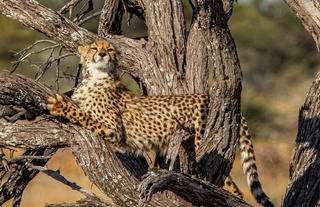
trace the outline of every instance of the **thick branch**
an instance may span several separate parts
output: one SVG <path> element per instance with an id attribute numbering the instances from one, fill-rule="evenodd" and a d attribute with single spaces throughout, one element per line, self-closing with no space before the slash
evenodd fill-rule
<path id="1" fill-rule="evenodd" d="M 208 90 L 208 82 L 203 80 L 208 80 L 209 76 L 208 67 L 208 54 L 207 47 L 205 39 L 205 34 L 201 27 L 200 17 L 198 14 L 191 27 L 188 37 L 187 43 L 186 62 L 186 70 L 185 74 L 187 82 L 188 81 L 188 92 L 191 93 L 206 93 Z M 187 80 L 193 80 L 192 82 Z"/>
<path id="2" fill-rule="evenodd" d="M 9 105 L 22 107 L 31 112 L 37 115 L 40 115 L 46 113 L 46 101 L 48 97 L 53 96 L 58 92 L 50 88 L 49 86 L 39 82 L 37 82 L 29 78 L 19 75 L 11 75 L 5 72 L 0 72 L 0 105 Z M 71 100 L 66 97 L 65 96 L 66 100 Z"/>
<path id="3" fill-rule="evenodd" d="M 148 28 L 149 40 L 146 46 L 146 56 L 142 58 L 147 60 L 147 65 L 143 65 L 147 70 L 143 79 L 146 84 L 146 86 L 153 85 L 149 94 L 170 94 L 187 93 L 186 88 L 186 83 L 181 82 L 183 73 L 185 60 L 186 39 L 185 28 L 185 22 L 183 14 L 183 9 L 181 0 L 157 0 L 147 2 L 145 13 L 146 13 L 146 23 Z"/>
<path id="4" fill-rule="evenodd" d="M 200 148 L 197 154 L 197 160 L 205 170 L 206 176 L 212 182 L 216 185 L 222 186 L 225 178 L 230 172 L 235 154 L 235 149 L 238 142 L 239 126 L 239 122 L 241 83 L 242 78 L 240 64 L 236 50 L 236 47 L 227 24 L 228 18 L 225 13 L 222 1 L 218 0 L 215 1 L 197 0 L 198 9 L 197 18 L 199 18 L 201 23 L 200 28 L 203 33 L 205 44 L 208 50 L 208 55 L 212 59 L 214 68 L 208 69 L 213 71 L 213 83 L 210 95 L 210 108 L 207 126 L 205 133 L 205 138 L 200 144 Z"/>
<path id="5" fill-rule="evenodd" d="M 315 80 L 312 85 L 306 98 L 304 105 L 300 110 L 299 116 L 298 131 L 292 158 L 290 165 L 290 179 L 287 188 L 286 196 L 283 203 L 283 206 L 320 206 L 320 200 L 319 194 L 320 190 L 320 156 L 319 152 L 320 146 L 320 121 L 319 117 L 320 107 L 320 74 L 318 73 Z"/>
<path id="6" fill-rule="evenodd" d="M 69 141 L 76 131 L 65 127 L 65 129 L 61 128 L 60 124 L 55 123 L 51 121 L 46 120 L 42 120 L 31 124 L 26 124 L 0 123 L 0 145 L 4 146 L 8 146 L 27 149 L 34 149 L 45 148 L 58 147 L 58 148 L 62 147 L 71 146 Z"/>
<path id="7" fill-rule="evenodd" d="M 148 175 L 139 186 L 139 190 L 141 193 L 140 197 L 144 200 L 141 204 L 145 203 L 151 199 L 152 195 L 158 192 L 162 192 L 165 190 L 169 190 L 173 192 L 182 197 L 196 206 L 218 206 L 222 207 L 231 206 L 235 206 L 239 207 L 244 206 L 250 206 L 250 205 L 226 191 L 220 188 L 205 182 L 201 180 L 192 178 L 189 176 L 171 171 L 163 170 L 157 170 L 156 172 L 152 172 L 148 174 Z"/>
<path id="8" fill-rule="evenodd" d="M 25 143 L 20 143 L 20 146 L 33 148 L 37 146 L 48 146 L 54 138 L 59 139 L 58 135 L 64 136 L 62 140 L 58 140 L 60 145 L 62 141 L 70 138 L 68 145 L 71 141 L 71 148 L 75 156 L 76 160 L 90 180 L 103 192 L 107 195 L 112 198 L 115 203 L 122 206 L 135 206 L 138 202 L 138 194 L 135 190 L 135 186 L 139 184 L 139 178 L 147 172 L 147 164 L 144 158 L 138 158 L 130 154 L 115 154 L 113 150 L 109 147 L 105 141 L 98 137 L 92 136 L 92 134 L 78 126 L 70 124 L 64 126 L 65 133 L 71 133 L 65 136 L 58 125 L 50 124 L 48 126 L 54 126 L 52 130 L 43 131 L 45 136 L 40 139 L 41 134 L 34 137 L 32 141 Z M 55 90 L 49 88 L 28 78 L 18 75 L 10 75 L 5 73 L 1 73 L 0 82 L 6 83 L 6 86 L 0 84 L 1 90 L 6 92 L 0 94 L 0 103 L 12 104 L 17 103 L 18 106 L 23 106 L 31 109 L 35 112 L 41 113 L 46 113 L 45 104 L 48 97 L 56 93 Z M 152 206 L 176 206 L 177 203 L 182 203 L 185 207 L 183 199 L 168 199 L 166 195 L 156 195 L 151 203 Z M 3 139 L 9 140 L 14 146 L 18 142 L 11 140 L 18 135 L 7 133 L 11 131 L 4 131 L 4 135 Z M 24 125 L 17 125 L 9 126 L 3 123 L 3 126 L 15 130 L 27 129 L 30 126 Z M 45 130 L 40 124 L 44 122 L 40 122 L 32 126 L 38 126 L 40 130 Z M 18 94 L 27 94 L 29 98 L 27 99 Z M 36 145 L 35 141 L 44 142 Z M 37 100 L 36 104 L 29 100 Z M 11 97 L 9 102 L 6 97 Z M 68 101 L 70 101 L 67 97 L 63 97 Z M 43 140 L 47 137 L 50 140 Z M 25 134 L 26 136 L 31 134 Z"/>
<path id="9" fill-rule="evenodd" d="M 111 34 L 116 34 L 120 35 L 122 33 L 121 29 L 122 19 L 124 11 L 124 6 L 126 6 L 121 3 L 124 1 L 118 0 L 106 0 L 100 18 L 98 32 L 99 36 L 104 37 L 106 37 Z"/>

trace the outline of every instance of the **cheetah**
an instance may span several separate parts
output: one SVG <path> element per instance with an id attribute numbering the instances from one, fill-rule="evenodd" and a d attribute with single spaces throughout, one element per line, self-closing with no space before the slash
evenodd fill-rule
<path id="1" fill-rule="evenodd" d="M 118 53 L 115 47 L 107 41 L 100 40 L 87 45 L 78 47 L 78 51 L 80 55 L 80 65 L 84 66 L 82 70 L 82 81 L 76 88 L 71 98 L 80 107 L 78 108 L 70 103 L 66 103 L 61 96 L 57 94 L 56 98 L 50 97 L 48 100 L 47 108 L 52 115 L 65 117 L 71 122 L 79 124 L 105 140 L 116 150 L 122 152 L 128 151 L 143 155 L 151 151 L 165 153 L 169 145 L 170 140 L 174 133 L 184 130 L 182 126 L 192 125 L 194 129 L 195 150 L 198 149 L 200 141 L 203 136 L 208 112 L 208 107 L 209 99 L 208 95 L 202 94 L 173 95 L 169 96 L 138 96 L 126 88 L 119 80 L 117 73 L 117 59 Z M 268 207 L 273 206 L 271 202 L 262 189 L 258 177 L 253 148 L 245 117 L 241 117 L 240 141 L 240 152 L 244 172 L 247 177 L 247 181 L 251 191 L 256 200 L 264 206 Z M 227 185 L 234 182 L 227 178 Z"/>

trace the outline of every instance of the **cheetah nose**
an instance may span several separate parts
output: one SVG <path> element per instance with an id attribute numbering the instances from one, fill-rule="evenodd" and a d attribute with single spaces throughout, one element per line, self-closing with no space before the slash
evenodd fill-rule
<path id="1" fill-rule="evenodd" d="M 107 55 L 106 54 L 105 52 L 101 52 L 100 51 L 99 56 L 103 57 Z"/>

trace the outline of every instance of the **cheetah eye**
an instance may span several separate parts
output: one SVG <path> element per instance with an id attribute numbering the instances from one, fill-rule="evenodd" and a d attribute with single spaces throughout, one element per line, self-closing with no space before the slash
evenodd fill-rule
<path id="1" fill-rule="evenodd" d="M 114 48 L 108 48 L 107 51 L 109 52 L 114 51 Z"/>
<path id="2" fill-rule="evenodd" d="M 93 47 L 90 49 L 97 51 L 97 47 Z"/>

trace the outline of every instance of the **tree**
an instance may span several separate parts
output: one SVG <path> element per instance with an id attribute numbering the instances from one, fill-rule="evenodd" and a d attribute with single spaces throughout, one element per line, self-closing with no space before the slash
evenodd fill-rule
<path id="1" fill-rule="evenodd" d="M 194 12 L 190 29 L 187 33 L 184 16 L 182 1 L 166 0 L 149 1 L 139 0 L 124 1 L 118 0 L 106 0 L 101 13 L 96 13 L 92 16 L 100 15 L 98 35 L 78 26 L 88 19 L 79 14 L 77 25 L 60 14 L 69 11 L 82 0 L 73 0 L 58 12 L 45 7 L 33 0 L 12 0 L 8 1 L 0 0 L 0 12 L 46 35 L 54 45 L 45 49 L 48 50 L 62 46 L 69 52 L 48 59 L 38 76 L 45 72 L 50 64 L 76 51 L 77 46 L 87 44 L 102 37 L 110 42 L 120 51 L 119 66 L 136 80 L 144 93 L 149 95 L 160 94 L 207 93 L 208 89 L 209 71 L 213 73 L 212 84 L 210 92 L 210 108 L 205 137 L 196 153 L 189 146 L 190 140 L 186 134 L 177 134 L 166 158 L 166 164 L 173 167 L 178 153 L 180 162 L 179 171 L 185 174 L 164 170 L 149 173 L 147 177 L 142 177 L 147 171 L 146 160 L 125 154 L 115 153 L 100 139 L 78 126 L 51 117 L 45 107 L 47 98 L 59 92 L 42 83 L 14 74 L 0 73 L 0 102 L 2 106 L 2 116 L 12 116 L 8 121 L 14 121 L 23 114 L 30 118 L 35 115 L 40 116 L 40 120 L 29 125 L 13 123 L 1 123 L 1 145 L 19 147 L 26 150 L 23 156 L 4 164 L 9 166 L 12 172 L 7 181 L 1 186 L 0 203 L 4 203 L 7 199 L 14 198 L 14 205 L 19 206 L 22 194 L 29 181 L 41 170 L 72 186 L 85 194 L 87 198 L 76 202 L 75 206 L 87 205 L 106 206 L 132 206 L 149 204 L 153 206 L 190 206 L 194 205 L 217 206 L 250 206 L 242 200 L 219 188 L 231 170 L 238 136 L 240 116 L 241 70 L 235 45 L 227 23 L 232 13 L 233 1 L 216 1 L 196 0 L 194 6 L 190 0 Z M 113 199 L 113 202 L 107 201 L 64 180 L 59 173 L 41 167 L 49 160 L 59 147 L 71 147 L 77 162 L 88 177 L 100 190 Z M 135 15 L 144 20 L 148 29 L 148 36 L 134 39 L 121 36 L 121 23 L 125 12 Z M 17 112 L 9 106 L 20 106 L 28 111 Z M 139 185 L 140 192 L 136 192 L 135 187 Z M 90 9 L 93 2 L 88 0 Z"/>

